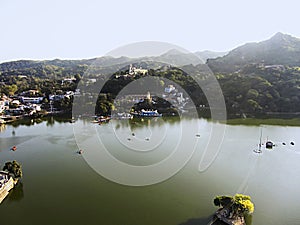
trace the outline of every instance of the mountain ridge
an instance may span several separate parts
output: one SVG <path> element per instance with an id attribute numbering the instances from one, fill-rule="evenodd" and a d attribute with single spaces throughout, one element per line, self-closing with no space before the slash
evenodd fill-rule
<path id="1" fill-rule="evenodd" d="M 231 73 L 239 70 L 248 64 L 261 63 L 273 65 L 298 66 L 300 65 L 300 39 L 284 33 L 278 32 L 269 39 L 264 41 L 258 42 L 247 43 L 232 50 L 228 54 L 224 56 L 213 59 L 209 59 L 207 62 L 208 66 L 215 72 L 222 72 Z"/>
<path id="2" fill-rule="evenodd" d="M 177 49 L 172 49 L 158 56 L 152 56 L 136 58 L 131 58 L 123 56 L 117 58 L 110 56 L 104 56 L 95 58 L 87 59 L 66 60 L 62 59 L 42 60 L 21 60 L 6 62 L 0 64 L 0 73 L 4 74 L 8 73 L 12 75 L 15 72 L 19 72 L 28 69 L 39 71 L 46 67 L 58 67 L 70 70 L 87 68 L 91 65 L 95 63 L 102 68 L 111 66 L 127 64 L 138 62 L 149 61 L 158 62 L 175 66 L 183 66 L 191 64 L 194 65 L 206 63 L 214 73 L 232 73 L 240 70 L 244 67 L 250 64 L 280 65 L 289 66 L 300 66 L 300 39 L 284 33 L 278 32 L 269 39 L 264 41 L 247 43 L 227 52 L 198 51 L 194 53 L 184 52 Z"/>

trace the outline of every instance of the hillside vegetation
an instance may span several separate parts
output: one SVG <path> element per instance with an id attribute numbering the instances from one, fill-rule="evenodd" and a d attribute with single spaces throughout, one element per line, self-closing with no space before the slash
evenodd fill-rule
<path id="1" fill-rule="evenodd" d="M 208 53 L 216 58 L 207 60 L 206 65 L 202 64 L 202 59 L 197 59 L 197 54 L 183 53 L 176 50 L 172 50 L 159 56 L 151 57 L 145 57 L 136 59 L 125 57 L 114 58 L 109 56 L 101 57 L 96 59 L 78 60 L 51 60 L 39 61 L 23 60 L 4 63 L 0 64 L 0 91 L 9 95 L 32 89 L 38 89 L 47 96 L 58 90 L 75 90 L 80 79 L 87 74 L 91 78 L 103 80 L 104 75 L 114 76 L 127 69 L 129 64 L 149 70 L 148 76 L 157 76 L 159 80 L 163 78 L 173 81 L 186 90 L 196 106 L 207 105 L 206 95 L 189 75 L 197 76 L 200 74 L 205 85 L 209 87 L 209 82 L 205 80 L 208 66 L 215 75 L 222 89 L 224 96 L 229 117 L 249 117 L 266 116 L 271 117 L 278 116 L 299 117 L 300 107 L 300 40 L 289 35 L 278 33 L 270 39 L 257 43 L 249 43 L 232 50 L 228 54 L 222 53 Z M 123 79 L 112 78 L 102 91 L 116 96 L 123 86 L 141 77 L 139 76 Z M 61 85 L 63 78 L 75 77 L 77 82 Z"/>

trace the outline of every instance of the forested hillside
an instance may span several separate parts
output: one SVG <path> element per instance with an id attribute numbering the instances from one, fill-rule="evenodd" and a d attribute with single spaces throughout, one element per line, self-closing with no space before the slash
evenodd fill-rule
<path id="1" fill-rule="evenodd" d="M 152 57 L 145 57 L 136 59 L 125 57 L 115 58 L 107 56 L 95 59 L 79 60 L 53 60 L 37 61 L 23 60 L 4 63 L 0 64 L 0 91 L 8 95 L 12 95 L 30 89 L 38 89 L 47 96 L 57 91 L 75 90 L 80 79 L 88 72 L 90 78 L 100 79 L 104 74 L 112 76 L 119 74 L 124 74 L 130 64 L 148 70 L 148 76 L 155 76 L 176 82 L 179 86 L 183 87 L 197 106 L 207 104 L 206 97 L 197 84 L 191 80 L 191 75 L 202 74 L 205 83 L 205 68 L 210 68 L 215 75 L 222 89 L 226 103 L 228 113 L 230 117 L 287 115 L 293 117 L 298 117 L 300 110 L 300 40 L 289 35 L 278 33 L 270 39 L 257 43 L 249 43 L 230 51 L 227 55 L 208 60 L 205 66 L 200 59 L 198 61 L 196 54 L 182 53 L 176 50 L 172 50 L 160 56 Z M 105 87 L 105 92 L 115 95 L 126 84 L 141 77 L 137 76 L 124 79 L 112 79 Z M 74 77 L 76 82 L 62 84 L 62 79 Z M 214 56 L 223 55 L 226 53 L 208 53 Z"/>

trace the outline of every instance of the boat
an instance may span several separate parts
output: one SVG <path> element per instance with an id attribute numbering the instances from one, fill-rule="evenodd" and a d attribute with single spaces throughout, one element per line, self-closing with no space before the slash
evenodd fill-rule
<path id="1" fill-rule="evenodd" d="M 266 146 L 267 149 L 272 149 L 274 145 L 272 141 L 267 141 L 265 146 Z"/>
<path id="2" fill-rule="evenodd" d="M 261 129 L 260 140 L 260 141 L 258 145 L 258 149 L 253 150 L 254 152 L 259 154 L 262 153 L 262 148 L 261 150 L 262 144 L 262 131 Z"/>
<path id="3" fill-rule="evenodd" d="M 10 190 L 13 189 L 17 182 L 10 176 L 8 172 L 2 171 L 0 171 L 0 203 L 2 202 L 9 193 Z"/>
<path id="4" fill-rule="evenodd" d="M 11 149 L 12 151 L 16 151 L 17 149 L 16 145 L 15 147 L 14 145 Z"/>
<path id="5" fill-rule="evenodd" d="M 99 117 L 98 118 L 98 124 L 101 125 L 103 123 L 108 123 L 109 122 L 111 118 L 108 116 L 101 116 Z"/>
<path id="6" fill-rule="evenodd" d="M 121 120 L 132 119 L 133 117 L 134 116 L 129 113 L 127 113 L 123 112 L 125 113 L 118 113 L 111 118 Z"/>
<path id="7" fill-rule="evenodd" d="M 163 115 L 157 112 L 159 111 L 155 110 L 146 110 L 142 109 L 142 110 L 138 112 L 134 112 L 131 114 L 135 117 L 160 117 Z"/>

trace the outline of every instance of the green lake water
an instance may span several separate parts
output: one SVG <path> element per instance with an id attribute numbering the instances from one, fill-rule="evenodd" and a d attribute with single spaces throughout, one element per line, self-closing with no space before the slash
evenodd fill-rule
<path id="1" fill-rule="evenodd" d="M 256 207 L 252 219 L 252 225 L 300 225 L 300 147 L 300 127 L 266 125 L 260 126 L 226 125 L 225 133 L 217 141 L 211 138 L 212 130 L 222 130 L 221 125 L 202 119 L 163 120 L 159 118 L 141 121 L 113 120 L 106 124 L 100 125 L 80 120 L 75 123 L 61 122 L 49 118 L 39 123 L 15 126 L 9 125 L 1 126 L 0 139 L 0 160 L 1 168 L 6 161 L 16 160 L 23 165 L 23 179 L 2 203 L 0 207 L 1 225 L 100 225 L 205 225 L 217 208 L 211 203 L 215 195 L 243 193 L 251 196 Z M 91 159 L 87 157 L 97 152 L 100 148 L 104 148 L 118 160 L 137 167 L 152 165 L 163 160 L 172 154 L 173 150 L 178 150 L 183 161 L 193 148 L 193 154 L 183 168 L 170 178 L 156 184 L 145 186 L 129 186 L 113 182 L 101 175 L 91 165 Z M 262 129 L 263 134 L 262 141 L 271 140 L 276 144 L 272 151 L 263 149 L 263 154 L 256 154 L 252 151 L 257 147 Z M 204 170 L 199 170 L 199 163 L 204 160 L 208 165 Z M 120 171 L 120 178 L 116 175 L 115 179 L 125 180 L 124 171 Z M 17 152 L 9 151 L 13 145 L 17 146 Z M 76 154 L 80 147 L 84 150 L 83 155 Z M 117 168 L 107 162 L 109 168 L 113 171 Z M 292 140 L 295 144 L 291 145 Z"/>

